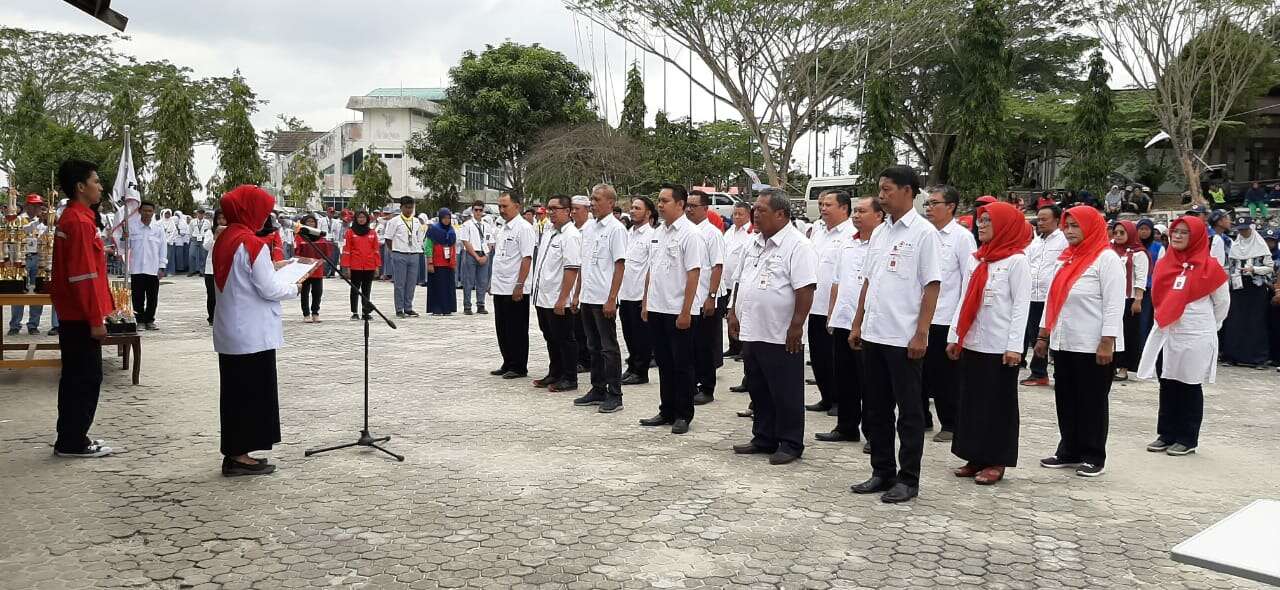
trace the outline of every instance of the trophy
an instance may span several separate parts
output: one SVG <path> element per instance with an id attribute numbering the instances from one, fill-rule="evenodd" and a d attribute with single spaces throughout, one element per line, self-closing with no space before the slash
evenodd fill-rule
<path id="1" fill-rule="evenodd" d="M 53 248 L 55 231 L 56 215 L 55 211 L 49 211 L 46 216 L 45 224 L 46 228 L 43 234 L 37 238 L 37 247 L 36 252 L 38 256 L 37 275 L 34 279 L 36 293 L 48 293 L 48 288 L 51 283 L 52 276 Z"/>
<path id="2" fill-rule="evenodd" d="M 0 265 L 0 293 L 17 294 L 23 294 L 27 291 L 25 258 L 26 242 L 26 233 L 20 219 L 15 215 L 6 217 L 0 224 L 0 253 L 4 257 Z"/>
<path id="3" fill-rule="evenodd" d="M 113 310 L 106 318 L 105 326 L 108 334 L 134 334 L 138 330 L 131 305 L 131 290 L 124 281 L 112 281 L 109 288 L 113 302 Z"/>

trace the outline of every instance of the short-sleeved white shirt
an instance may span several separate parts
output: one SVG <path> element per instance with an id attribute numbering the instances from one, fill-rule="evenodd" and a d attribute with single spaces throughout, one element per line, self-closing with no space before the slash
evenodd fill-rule
<path id="1" fill-rule="evenodd" d="M 741 226 L 732 226 L 724 233 L 725 253 L 725 265 L 723 271 L 723 279 L 726 290 L 735 288 L 740 270 L 744 253 L 749 245 L 754 241 L 755 235 L 752 230 L 752 225 L 748 223 Z"/>
<path id="2" fill-rule="evenodd" d="M 590 229 L 582 235 L 581 285 L 580 302 L 593 305 L 602 305 L 606 303 L 612 285 L 615 263 L 627 258 L 627 230 L 622 223 L 611 214 L 601 219 L 590 218 L 584 226 Z"/>
<path id="3" fill-rule="evenodd" d="M 523 258 L 532 258 L 537 243 L 533 227 L 521 217 L 517 216 L 503 225 L 497 232 L 496 243 L 491 272 L 490 293 L 496 295 L 513 295 Z M 529 293 L 532 283 L 533 273 L 531 269 L 524 284 L 524 292 Z"/>
<path id="4" fill-rule="evenodd" d="M 583 250 L 581 232 L 570 222 L 557 229 L 550 225 L 544 232 L 538 251 L 538 259 L 534 265 L 534 306 L 545 308 L 553 308 L 558 300 L 563 282 L 565 269 L 581 268 Z"/>
<path id="5" fill-rule="evenodd" d="M 953 219 L 939 231 L 941 281 L 935 313 L 932 319 L 932 325 L 950 325 L 961 297 L 961 284 L 967 259 L 971 259 L 977 247 L 972 232 Z"/>
<path id="6" fill-rule="evenodd" d="M 1024 351 L 1027 319 L 1031 298 L 1031 276 L 1029 262 L 1024 254 L 1016 254 L 988 264 L 988 275 L 979 308 L 962 345 L 965 349 L 987 354 L 1020 353 Z M 980 262 L 970 255 L 967 259 L 961 290 L 961 302 L 968 289 L 973 273 Z M 958 305 L 954 315 L 949 321 L 948 343 L 958 343 L 957 323 L 962 305 Z"/>
<path id="7" fill-rule="evenodd" d="M 653 231 L 658 239 L 650 259 L 648 295 L 645 308 L 650 312 L 678 315 L 683 311 L 685 289 L 688 271 L 703 268 L 706 241 L 697 226 L 682 215 L 671 225 L 663 225 Z M 701 289 L 696 289 L 690 308 L 692 314 L 702 305 L 705 295 Z"/>
<path id="8" fill-rule="evenodd" d="M 726 286 L 723 280 L 724 274 L 722 270 L 722 280 L 716 293 L 710 293 L 710 287 L 714 266 L 723 266 L 725 262 L 724 238 L 722 232 L 708 218 L 695 225 L 704 239 L 704 260 L 699 280 L 699 307 L 708 296 L 719 296 L 723 293 Z"/>
<path id="9" fill-rule="evenodd" d="M 1068 245 L 1065 237 L 1060 229 L 1056 229 L 1047 236 L 1042 236 L 1037 232 L 1030 245 L 1024 250 L 1028 259 L 1032 280 L 1032 301 L 1037 302 L 1045 301 L 1058 264 L 1058 258 Z"/>
<path id="10" fill-rule="evenodd" d="M 652 254 L 656 246 L 657 239 L 654 227 L 647 223 L 634 225 L 629 233 L 623 281 L 619 294 L 620 301 L 642 301 L 644 296 L 645 280 L 648 273 Z"/>
<path id="11" fill-rule="evenodd" d="M 817 284 L 817 255 L 811 242 L 789 224 L 768 239 L 758 235 L 745 254 L 734 303 L 736 316 L 740 325 L 739 338 L 745 342 L 764 342 L 784 345 L 795 309 L 795 290 Z"/>
<path id="12" fill-rule="evenodd" d="M 863 240 L 855 233 L 842 240 L 836 274 L 832 282 L 840 288 L 828 322 L 829 327 L 850 330 L 864 285 L 864 272 L 867 255 L 870 249 L 870 238 Z M 873 230 L 872 236 L 881 231 L 884 226 L 882 223 Z"/>
<path id="13" fill-rule="evenodd" d="M 824 226 L 822 230 L 815 228 L 812 242 L 818 257 L 817 278 L 817 285 L 810 314 L 825 317 L 829 311 L 831 286 L 838 271 L 839 260 L 842 246 L 848 242 L 849 238 L 855 231 L 851 220 L 847 220 L 830 229 Z"/>
<path id="14" fill-rule="evenodd" d="M 869 281 L 861 333 L 862 340 L 889 346 L 906 347 L 916 332 L 924 289 L 930 282 L 941 282 L 939 233 L 934 226 L 918 214 L 913 207 L 898 219 L 889 221 L 872 237 L 865 275 Z"/>
<path id="15" fill-rule="evenodd" d="M 411 217 L 407 219 L 400 215 L 396 215 L 386 220 L 385 232 L 379 235 L 385 240 L 390 240 L 393 252 L 418 254 L 423 252 L 423 243 L 426 232 L 426 225 L 416 217 Z"/>

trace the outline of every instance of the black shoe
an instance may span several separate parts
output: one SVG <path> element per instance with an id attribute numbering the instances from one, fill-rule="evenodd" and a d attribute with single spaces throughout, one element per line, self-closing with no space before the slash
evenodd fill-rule
<path id="1" fill-rule="evenodd" d="M 686 434 L 689 430 L 689 421 L 681 419 L 676 421 L 672 424 L 671 433 L 674 434 Z"/>
<path id="2" fill-rule="evenodd" d="M 806 411 L 817 412 L 826 412 L 832 408 L 830 404 L 824 401 L 821 401 L 815 404 L 806 405 L 805 408 Z"/>
<path id="3" fill-rule="evenodd" d="M 502 374 L 502 379 L 514 379 L 527 377 L 527 373 L 523 372 L 508 371 Z"/>
<path id="4" fill-rule="evenodd" d="M 247 475 L 263 475 L 273 473 L 276 466 L 260 459 L 255 464 L 248 464 L 237 461 L 230 458 L 224 458 L 222 466 L 222 474 L 227 477 Z"/>
<path id="5" fill-rule="evenodd" d="M 395 313 L 395 317 L 399 319 L 402 319 L 406 317 L 404 313 L 399 311 L 398 311 Z"/>
<path id="6" fill-rule="evenodd" d="M 1072 468 L 1077 468 L 1082 464 L 1078 461 L 1073 461 L 1061 458 L 1055 455 L 1040 460 L 1040 465 L 1045 468 L 1057 469 Z"/>
<path id="7" fill-rule="evenodd" d="M 833 405 L 827 412 L 827 416 L 838 417 L 839 415 L 839 409 L 838 405 Z"/>
<path id="8" fill-rule="evenodd" d="M 503 375 L 508 371 L 504 368 L 498 368 L 489 372 L 490 375 L 497 376 L 501 376 Z M 402 314 L 398 314 L 398 316 L 400 315 Z"/>
<path id="9" fill-rule="evenodd" d="M 477 308 L 477 313 L 482 315 L 486 315 L 489 313 L 486 309 L 485 307 L 481 306 Z"/>
<path id="10" fill-rule="evenodd" d="M 769 460 L 771 465 L 782 465 L 790 463 L 800 458 L 800 455 L 790 453 L 786 451 L 779 450 L 772 454 Z"/>
<path id="11" fill-rule="evenodd" d="M 360 320 L 360 316 L 357 314 L 353 313 L 350 317 L 351 320 L 356 321 Z"/>
<path id="12" fill-rule="evenodd" d="M 572 381 L 565 379 L 551 384 L 547 387 L 548 391 L 557 392 L 574 391 L 578 389 L 578 385 L 577 381 Z"/>
<path id="13" fill-rule="evenodd" d="M 415 311 L 408 311 L 404 312 L 405 316 L 410 317 L 415 317 L 413 318 L 420 317 L 420 315 Z"/>
<path id="14" fill-rule="evenodd" d="M 829 432 L 815 434 L 815 439 L 824 442 L 857 442 L 860 440 L 858 436 L 850 437 L 837 430 L 833 430 Z"/>
<path id="15" fill-rule="evenodd" d="M 732 447 L 734 454 L 771 454 L 775 451 L 758 446 L 753 443 L 741 444 L 735 445 Z"/>
<path id="16" fill-rule="evenodd" d="M 754 412 L 752 408 L 747 409 L 742 411 L 738 411 L 736 416 L 747 418 L 751 418 L 754 416 Z"/>
<path id="17" fill-rule="evenodd" d="M 544 376 L 546 377 L 533 380 L 532 385 L 536 388 L 546 388 L 552 384 L 556 383 L 557 381 L 555 377 L 551 375 Z"/>
<path id="18" fill-rule="evenodd" d="M 864 443 L 862 447 L 862 450 L 863 454 L 871 454 L 872 451 L 870 442 L 869 441 L 865 443 Z"/>
<path id="19" fill-rule="evenodd" d="M 154 322 L 150 322 L 144 325 L 146 330 L 154 331 L 158 331 L 159 329 Z"/>
<path id="20" fill-rule="evenodd" d="M 670 425 L 674 423 L 674 420 L 659 414 L 651 418 L 639 420 L 639 424 L 643 426 L 650 426 L 648 427 Z"/>
<path id="21" fill-rule="evenodd" d="M 885 492 L 892 488 L 896 482 L 894 479 L 877 476 L 873 476 L 862 483 L 851 486 L 850 489 L 853 493 L 862 494 L 867 494 Z"/>
<path id="22" fill-rule="evenodd" d="M 902 483 L 898 483 L 881 496 L 881 501 L 885 503 L 900 503 L 908 501 L 914 498 L 918 495 L 918 488 Z"/>
<path id="23" fill-rule="evenodd" d="M 207 322 L 211 327 L 213 324 L 213 318 L 209 317 L 211 318 L 207 318 Z"/>
<path id="24" fill-rule="evenodd" d="M 599 406 L 598 413 L 614 413 L 623 409 L 623 404 L 622 397 L 617 395 L 609 396 Z"/>
<path id="25" fill-rule="evenodd" d="M 35 327 L 29 327 L 28 330 L 28 334 L 31 335 L 40 335 L 40 331 L 39 328 Z"/>
<path id="26" fill-rule="evenodd" d="M 748 391 L 747 385 L 736 385 L 730 387 L 728 391 L 735 393 L 743 393 Z"/>
<path id="27" fill-rule="evenodd" d="M 464 315 L 473 315 L 473 313 L 471 309 L 469 308 L 464 308 Z"/>
<path id="28" fill-rule="evenodd" d="M 807 378 L 805 380 L 805 384 L 808 385 L 816 385 L 816 380 Z"/>
<path id="29" fill-rule="evenodd" d="M 714 401 L 714 397 L 711 395 L 704 392 L 699 392 L 693 396 L 692 401 L 693 405 L 704 405 Z"/>
<path id="30" fill-rule="evenodd" d="M 584 406 L 601 405 L 606 399 L 606 395 L 593 387 L 587 394 L 576 399 L 572 402 L 576 406 Z"/>
<path id="31" fill-rule="evenodd" d="M 49 336 L 57 336 L 59 333 L 59 328 L 53 328 L 46 334 Z"/>
<path id="32" fill-rule="evenodd" d="M 576 373 L 582 374 L 583 373 L 590 373 L 590 368 L 580 364 L 576 365 Z"/>
<path id="33" fill-rule="evenodd" d="M 20 328 L 10 328 L 7 332 L 8 337 L 9 336 L 15 336 L 20 334 Z"/>
<path id="34" fill-rule="evenodd" d="M 646 378 L 633 373 L 627 373 L 621 380 L 621 385 L 630 385 L 647 384 L 649 380 Z"/>

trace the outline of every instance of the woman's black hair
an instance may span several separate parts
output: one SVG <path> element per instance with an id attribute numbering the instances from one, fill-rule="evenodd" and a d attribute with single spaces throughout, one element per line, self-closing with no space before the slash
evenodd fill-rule
<path id="1" fill-rule="evenodd" d="M 650 226 L 655 227 L 658 225 L 658 219 L 659 219 L 655 204 L 652 199 L 646 196 L 635 196 L 632 200 L 641 200 L 648 214 L 648 222 Z"/>

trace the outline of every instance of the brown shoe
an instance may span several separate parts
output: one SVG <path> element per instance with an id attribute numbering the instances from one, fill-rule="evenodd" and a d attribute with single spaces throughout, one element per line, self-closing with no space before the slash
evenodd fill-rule
<path id="1" fill-rule="evenodd" d="M 953 472 L 955 476 L 965 478 L 971 478 L 977 475 L 982 470 L 979 466 L 972 463 L 967 463 L 967 464 L 954 470 Z"/>
<path id="2" fill-rule="evenodd" d="M 992 466 L 984 469 L 973 478 L 976 484 L 983 485 L 991 485 L 1003 479 L 1005 467 L 1001 466 Z"/>
<path id="3" fill-rule="evenodd" d="M 1021 381 L 1019 385 L 1030 387 L 1046 387 L 1050 385 L 1049 377 L 1030 377 Z"/>

